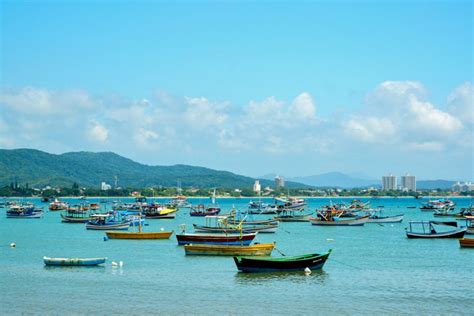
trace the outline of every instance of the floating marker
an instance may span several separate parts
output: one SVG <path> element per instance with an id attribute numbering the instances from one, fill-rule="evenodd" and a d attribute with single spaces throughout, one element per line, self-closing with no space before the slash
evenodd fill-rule
<path id="1" fill-rule="evenodd" d="M 16 244 L 15 243 L 11 243 L 10 246 L 11 248 L 15 248 L 16 246 Z"/>
<path id="2" fill-rule="evenodd" d="M 107 235 L 106 237 L 105 235 L 103 238 L 103 241 L 107 241 L 108 239 Z"/>
<path id="3" fill-rule="evenodd" d="M 118 264 L 114 261 L 112 261 L 111 265 L 112 263 L 112 266 L 116 267 L 114 266 L 118 266 Z"/>
<path id="4" fill-rule="evenodd" d="M 120 267 L 123 267 L 123 261 L 120 261 L 119 264 Z"/>
<path id="5" fill-rule="evenodd" d="M 304 271 L 306 275 L 310 275 L 312 272 L 307 266 L 304 270 Z"/>
<path id="6" fill-rule="evenodd" d="M 334 239 L 330 238 L 325 239 L 329 242 L 334 241 Z"/>
<path id="7" fill-rule="evenodd" d="M 164 228 L 163 227 L 159 230 L 164 231 Z"/>

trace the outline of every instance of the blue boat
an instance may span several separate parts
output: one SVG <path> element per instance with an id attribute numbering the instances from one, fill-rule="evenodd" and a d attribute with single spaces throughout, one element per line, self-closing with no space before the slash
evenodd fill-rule
<path id="1" fill-rule="evenodd" d="M 42 209 L 38 209 L 33 206 L 28 206 L 14 205 L 10 207 L 10 208 L 6 213 L 7 218 L 41 218 L 43 215 L 43 211 Z"/>
<path id="2" fill-rule="evenodd" d="M 91 230 L 127 230 L 130 226 L 130 221 L 122 218 L 119 214 L 95 214 L 91 216 L 92 218 L 86 225 L 86 229 Z"/>

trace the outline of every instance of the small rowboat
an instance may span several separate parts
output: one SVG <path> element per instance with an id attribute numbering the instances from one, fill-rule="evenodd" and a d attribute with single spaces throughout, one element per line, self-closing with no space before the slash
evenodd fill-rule
<path id="1" fill-rule="evenodd" d="M 460 247 L 470 248 L 474 248 L 474 238 L 461 238 L 463 239 L 459 239 Z"/>
<path id="2" fill-rule="evenodd" d="M 245 226 L 239 227 L 236 225 L 230 225 L 222 227 L 217 227 L 193 224 L 194 229 L 196 232 L 219 233 L 241 233 L 239 232 L 248 233 L 252 233 L 256 232 L 265 233 L 275 233 L 278 228 L 278 225 L 261 225 Z"/>
<path id="3" fill-rule="evenodd" d="M 153 232 L 133 232 L 113 231 L 106 231 L 106 234 L 108 238 L 113 239 L 169 239 L 170 237 L 173 233 L 173 231 Z"/>
<path id="4" fill-rule="evenodd" d="M 180 234 L 176 234 L 178 245 L 195 244 L 206 244 L 229 245 L 250 245 L 254 238 L 256 237 L 257 233 L 243 234 L 214 234 L 192 233 L 182 233 Z"/>
<path id="5" fill-rule="evenodd" d="M 274 242 L 267 244 L 256 244 L 247 246 L 231 245 L 216 245 L 194 244 L 184 245 L 186 255 L 203 255 L 226 256 L 270 256 L 275 246 Z"/>
<path id="6" fill-rule="evenodd" d="M 103 264 L 108 259 L 106 258 L 54 258 L 46 257 L 47 256 L 43 257 L 44 264 L 48 266 L 93 266 Z"/>
<path id="7" fill-rule="evenodd" d="M 467 227 L 457 228 L 457 223 L 455 222 L 449 222 L 423 221 L 413 222 L 415 221 L 409 223 L 409 228 L 405 228 L 407 237 L 410 238 L 462 238 L 467 231 Z M 447 231 L 438 231 L 435 226 L 449 226 L 456 227 L 456 229 L 451 230 Z M 422 228 L 418 231 L 414 231 L 412 226 L 418 226 Z"/>
<path id="8" fill-rule="evenodd" d="M 290 257 L 270 258 L 240 257 L 234 257 L 234 261 L 239 271 L 246 272 L 272 272 L 295 271 L 303 271 L 307 268 L 312 269 L 321 269 L 329 256 L 332 250 L 329 250 L 327 253 L 321 254 L 316 253 Z"/>
<path id="9" fill-rule="evenodd" d="M 333 220 L 325 220 L 322 218 L 310 218 L 309 220 L 311 221 L 312 225 L 329 226 L 363 226 L 369 220 L 369 216 L 359 216 L 361 217 L 351 218 L 333 218 Z"/>
<path id="10" fill-rule="evenodd" d="M 274 219 L 283 222 L 306 222 L 310 221 L 311 213 L 309 214 L 305 214 L 297 215 L 293 213 L 294 214 L 281 214 L 278 216 L 274 217 Z"/>

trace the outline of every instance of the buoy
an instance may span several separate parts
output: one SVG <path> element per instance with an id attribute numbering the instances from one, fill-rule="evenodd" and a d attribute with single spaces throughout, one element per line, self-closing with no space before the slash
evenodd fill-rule
<path id="1" fill-rule="evenodd" d="M 16 246 L 16 244 L 15 243 L 11 243 L 10 246 L 11 248 L 15 248 Z"/>
<path id="2" fill-rule="evenodd" d="M 112 267 L 113 265 L 114 267 L 118 265 L 115 261 L 112 261 L 111 265 L 112 263 Z"/>
<path id="3" fill-rule="evenodd" d="M 307 266 L 304 270 L 305 274 L 308 275 L 312 273 L 312 272 Z"/>
<path id="4" fill-rule="evenodd" d="M 334 239 L 330 238 L 325 239 L 329 242 L 332 241 L 334 241 Z"/>
<path id="5" fill-rule="evenodd" d="M 163 227 L 159 230 L 164 231 L 164 228 Z"/>
<path id="6" fill-rule="evenodd" d="M 123 261 L 120 261 L 119 264 L 120 267 L 123 267 Z"/>
<path id="7" fill-rule="evenodd" d="M 106 237 L 105 235 L 103 238 L 103 241 L 107 241 L 108 239 L 107 235 Z"/>

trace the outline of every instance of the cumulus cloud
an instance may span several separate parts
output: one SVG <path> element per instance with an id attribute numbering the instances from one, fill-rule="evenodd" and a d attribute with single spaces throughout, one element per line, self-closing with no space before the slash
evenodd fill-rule
<path id="1" fill-rule="evenodd" d="M 459 86 L 448 96 L 447 100 L 449 109 L 452 114 L 455 115 L 472 129 L 472 125 L 474 124 L 474 85 L 470 82 L 466 82 Z"/>
<path id="2" fill-rule="evenodd" d="M 99 123 L 95 121 L 91 121 L 90 124 L 89 128 L 87 130 L 87 134 L 90 140 L 94 141 L 95 142 L 103 143 L 107 141 L 109 134 L 109 132 L 107 128 Z"/>
<path id="3" fill-rule="evenodd" d="M 45 89 L 32 87 L 26 87 L 21 89 L 3 89 L 0 93 L 0 103 L 7 107 L 19 112 L 26 114 L 43 115 L 65 115 L 78 110 L 84 110 L 91 109 L 97 105 L 97 101 L 92 98 L 88 93 L 80 90 L 69 90 L 56 92 Z"/>

